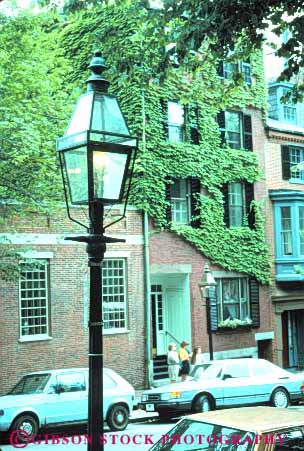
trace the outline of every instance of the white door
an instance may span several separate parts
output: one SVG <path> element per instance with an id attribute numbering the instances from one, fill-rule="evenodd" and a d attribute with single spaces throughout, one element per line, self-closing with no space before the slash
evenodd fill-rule
<path id="1" fill-rule="evenodd" d="M 153 315 L 154 340 L 157 342 L 153 344 L 156 345 L 157 355 L 167 354 L 166 340 L 165 333 L 165 315 L 163 294 L 162 289 L 162 285 L 158 284 L 159 285 L 151 285 L 151 299 Z"/>

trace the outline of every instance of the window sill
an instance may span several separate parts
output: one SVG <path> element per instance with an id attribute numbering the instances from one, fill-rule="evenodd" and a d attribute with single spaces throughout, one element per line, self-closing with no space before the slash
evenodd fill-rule
<path id="1" fill-rule="evenodd" d="M 104 335 L 113 335 L 122 334 L 126 334 L 130 333 L 130 330 L 128 329 L 104 329 L 103 334 Z"/>
<path id="2" fill-rule="evenodd" d="M 21 343 L 31 342 L 44 341 L 49 341 L 53 339 L 53 337 L 47 336 L 30 336 L 26 337 L 22 337 L 17 340 Z"/>
<path id="3" fill-rule="evenodd" d="M 289 183 L 294 184 L 304 185 L 304 180 L 296 179 L 289 179 Z"/>
<path id="4" fill-rule="evenodd" d="M 250 331 L 254 326 L 251 324 L 247 324 L 249 325 L 239 325 L 235 327 L 221 326 L 218 327 L 217 332 L 222 333 L 231 332 L 235 332 L 237 333 Z"/>

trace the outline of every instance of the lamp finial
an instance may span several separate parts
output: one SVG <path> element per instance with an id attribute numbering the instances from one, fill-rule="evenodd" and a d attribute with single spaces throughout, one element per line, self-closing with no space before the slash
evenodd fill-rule
<path id="1" fill-rule="evenodd" d="M 107 93 L 110 82 L 104 78 L 103 78 L 102 74 L 107 68 L 104 59 L 101 55 L 101 51 L 99 49 L 95 50 L 94 55 L 90 63 L 89 68 L 92 72 L 92 73 L 86 82 L 87 82 L 87 91 L 96 91 L 100 92 Z"/>

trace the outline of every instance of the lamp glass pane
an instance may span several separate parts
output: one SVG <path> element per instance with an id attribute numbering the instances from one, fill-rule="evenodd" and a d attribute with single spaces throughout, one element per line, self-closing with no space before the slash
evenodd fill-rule
<path id="1" fill-rule="evenodd" d="M 129 131 L 119 106 L 117 99 L 114 97 L 103 95 L 95 95 L 94 101 L 92 122 L 91 127 L 92 130 L 101 131 L 126 135 L 129 135 Z M 118 137 L 108 136 L 106 140 L 118 142 L 123 138 Z"/>
<path id="2" fill-rule="evenodd" d="M 68 127 L 66 131 L 65 136 L 70 135 L 88 130 L 90 125 L 91 112 L 93 99 L 93 93 L 88 94 L 84 95 L 79 98 L 75 109 Z"/>
<path id="3" fill-rule="evenodd" d="M 87 156 L 87 147 L 82 147 L 77 149 L 64 152 L 64 156 L 65 166 L 71 201 L 71 203 L 76 205 L 85 204 L 88 202 L 88 179 Z"/>
<path id="4" fill-rule="evenodd" d="M 93 151 L 93 169 L 94 191 L 94 199 L 110 199 L 120 201 L 120 196 L 122 185 L 124 181 L 124 176 L 128 155 L 124 153 L 119 153 L 103 151 Z"/>

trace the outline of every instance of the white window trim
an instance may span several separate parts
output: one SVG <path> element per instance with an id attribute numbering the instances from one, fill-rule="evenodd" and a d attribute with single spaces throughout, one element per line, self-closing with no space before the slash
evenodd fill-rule
<path id="1" fill-rule="evenodd" d="M 22 327 L 21 301 L 21 279 L 19 276 L 18 287 L 19 294 L 18 299 L 19 323 L 19 342 L 26 342 L 39 341 L 50 340 L 53 338 L 49 334 L 50 330 L 49 306 L 50 299 L 49 292 L 49 261 L 44 258 L 40 257 L 43 253 L 44 256 L 47 253 L 37 252 L 35 255 L 39 255 L 39 259 L 38 257 L 33 257 L 38 260 L 45 260 L 46 276 L 46 288 L 45 286 L 47 296 L 46 301 L 46 316 L 47 322 L 46 320 L 47 333 L 43 334 L 27 335 L 21 335 Z M 29 252 L 24 254 L 27 255 L 27 258 L 34 258 L 28 256 L 35 254 Z M 22 260 L 18 263 L 20 264 L 24 263 L 24 260 Z"/>
<path id="2" fill-rule="evenodd" d="M 240 292 L 240 279 L 245 280 L 246 284 L 245 285 L 246 289 L 247 303 L 248 317 L 250 320 L 250 301 L 249 284 L 248 277 L 234 275 L 230 275 L 230 276 L 226 274 L 221 276 L 220 278 L 213 273 L 213 274 L 218 285 L 220 289 L 221 300 L 217 299 L 217 303 L 219 307 L 219 313 L 218 322 L 225 321 L 224 316 L 223 318 L 224 303 L 222 297 L 222 280 L 225 279 L 238 280 L 239 290 Z M 238 301 L 239 306 L 241 305 L 240 298 Z M 236 318 L 241 320 L 243 320 L 240 318 Z"/>
<path id="3" fill-rule="evenodd" d="M 171 214 L 173 224 L 174 223 L 178 225 L 185 225 L 190 223 L 191 219 L 191 191 L 190 180 L 184 179 L 177 179 L 174 181 L 178 181 L 185 180 L 186 184 L 186 193 L 185 197 L 178 197 L 180 198 L 170 196 Z M 175 216 L 174 211 L 174 202 L 172 201 L 184 201 L 186 202 L 187 212 L 187 217 L 186 222 L 184 222 L 176 221 L 174 217 Z"/>
<path id="4" fill-rule="evenodd" d="M 127 274 L 128 270 L 128 260 L 127 258 L 122 256 L 122 254 L 109 257 L 108 258 L 109 253 L 107 253 L 105 259 L 106 260 L 121 260 L 123 261 L 124 269 L 124 293 L 123 291 L 124 299 L 124 313 L 125 327 L 117 328 L 109 328 L 103 327 L 103 334 L 107 335 L 112 334 L 126 333 L 129 332 L 128 325 L 128 294 L 127 290 L 128 280 Z M 103 304 L 103 316 L 105 312 L 105 304 Z M 104 326 L 106 322 L 103 318 L 103 320 Z M 102 267 L 101 270 L 102 272 Z"/>

